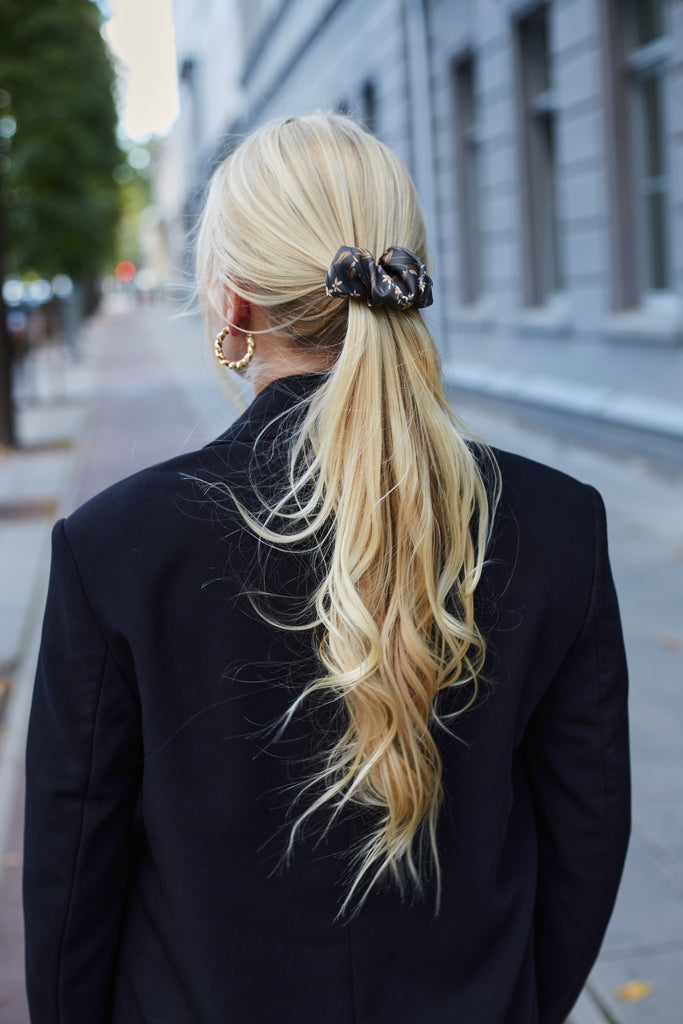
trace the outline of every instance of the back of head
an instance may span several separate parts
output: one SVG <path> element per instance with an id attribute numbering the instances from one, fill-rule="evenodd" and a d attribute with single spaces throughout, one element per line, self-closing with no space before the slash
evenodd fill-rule
<path id="1" fill-rule="evenodd" d="M 377 256 L 396 243 L 406 247 L 426 261 L 426 241 L 423 219 L 412 181 L 401 161 L 390 150 L 346 116 L 332 114 L 316 114 L 274 123 L 246 139 L 216 172 L 209 194 L 199 240 L 197 269 L 200 292 L 209 299 L 219 300 L 222 289 L 229 287 L 271 312 L 273 322 L 280 327 L 291 322 L 293 338 L 300 341 L 310 338 L 316 343 L 341 343 L 346 333 L 347 305 L 344 301 L 331 302 L 325 295 L 325 275 L 333 256 L 342 244 L 362 247 Z"/>
<path id="2" fill-rule="evenodd" d="M 443 394 L 437 350 L 417 308 L 370 307 L 364 300 L 328 297 L 325 287 L 326 272 L 341 245 L 368 250 L 375 257 L 398 245 L 427 262 L 424 222 L 411 178 L 397 156 L 348 118 L 337 114 L 318 114 L 271 124 L 250 137 L 218 168 L 211 186 L 199 238 L 198 279 L 206 301 L 218 308 L 227 287 L 266 310 L 269 322 L 295 344 L 330 349 L 335 363 L 313 398 L 291 452 L 292 477 L 283 483 L 282 500 L 249 525 L 276 545 L 332 534 L 332 550 L 326 552 L 326 575 L 313 596 L 320 639 L 321 673 L 296 703 L 314 691 L 344 704 L 344 728 L 333 748 L 324 752 L 315 778 L 321 794 L 295 821 L 289 846 L 310 814 L 326 805 L 332 814 L 351 802 L 374 808 L 374 823 L 355 852 L 343 911 L 359 906 L 376 881 L 386 875 L 419 891 L 428 875 L 439 876 L 436 824 L 443 796 L 441 760 L 434 733 L 474 700 L 486 646 L 474 620 L 473 594 L 482 570 L 489 525 L 489 502 L 476 456 L 462 437 Z"/>

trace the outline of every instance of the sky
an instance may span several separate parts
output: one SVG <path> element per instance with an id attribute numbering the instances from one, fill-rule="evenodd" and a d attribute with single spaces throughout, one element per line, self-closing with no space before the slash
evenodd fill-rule
<path id="1" fill-rule="evenodd" d="M 99 0 L 104 14 L 110 16 L 103 29 L 103 34 L 118 60 L 121 85 L 121 99 L 119 105 L 122 134 L 134 141 L 145 141 L 151 134 L 162 135 L 166 133 L 177 116 L 178 106 L 174 36 L 170 0 Z"/>

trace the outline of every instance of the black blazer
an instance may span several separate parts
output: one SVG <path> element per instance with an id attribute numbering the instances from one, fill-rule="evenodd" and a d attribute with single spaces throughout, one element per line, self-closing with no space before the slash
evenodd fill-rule
<path id="1" fill-rule="evenodd" d="M 433 895 L 404 904 L 390 887 L 374 892 L 357 919 L 337 921 L 346 852 L 363 822 L 347 815 L 317 844 L 315 828 L 297 845 L 289 866 L 280 865 L 292 790 L 334 722 L 323 708 L 306 708 L 279 738 L 271 727 L 316 668 L 311 636 L 267 627 L 245 595 L 259 578 L 257 545 L 219 484 L 223 480 L 255 508 L 250 472 L 265 491 L 283 476 L 282 414 L 320 382 L 320 375 L 300 375 L 271 383 L 227 432 L 205 448 L 145 470 L 104 491 L 55 527 L 52 571 L 29 733 L 27 768 L 25 894 L 28 994 L 35 1024 L 561 1024 L 596 958 L 617 891 L 629 833 L 629 779 L 624 648 L 608 558 L 603 505 L 596 491 L 554 470 L 499 451 L 504 488 L 487 567 L 477 594 L 478 615 L 489 638 L 485 692 L 474 709 L 454 724 L 458 739 L 441 736 L 446 798 L 439 830 L 443 884 L 442 910 L 435 917 Z M 268 562 L 268 583 L 283 613 L 316 571 L 304 554 L 293 552 Z"/>

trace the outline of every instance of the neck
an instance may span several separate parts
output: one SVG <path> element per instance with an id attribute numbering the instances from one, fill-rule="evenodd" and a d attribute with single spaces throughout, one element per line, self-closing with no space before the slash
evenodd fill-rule
<path id="1" fill-rule="evenodd" d="M 337 352 L 312 345 L 306 347 L 294 345 L 288 340 L 271 332 L 255 335 L 255 352 L 252 360 L 244 372 L 256 395 L 276 379 L 303 373 L 324 372 L 332 367 L 338 356 Z"/>

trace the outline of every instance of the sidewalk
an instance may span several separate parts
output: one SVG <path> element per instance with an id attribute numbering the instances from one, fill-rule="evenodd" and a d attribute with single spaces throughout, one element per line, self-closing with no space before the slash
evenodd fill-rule
<path id="1" fill-rule="evenodd" d="M 25 392 L 34 396 L 22 406 L 17 423 L 20 445 L 16 452 L 0 452 L 0 570 L 4 584 L 0 596 L 0 672 L 5 698 L 0 719 L 0 965 L 0 1020 L 5 1024 L 26 1024 L 28 1019 L 24 996 L 21 909 L 21 817 L 23 798 L 23 768 L 25 733 L 36 654 L 37 634 L 47 581 L 51 524 L 67 503 L 73 482 L 79 438 L 86 431 L 90 408 L 88 396 L 92 368 L 87 361 L 67 369 L 62 351 L 43 350 L 39 355 L 45 360 L 26 367 Z"/>
<path id="2" fill-rule="evenodd" d="M 49 535 L 53 521 L 114 480 L 186 448 L 197 448 L 224 429 L 233 413 L 216 386 L 209 350 L 196 319 L 170 319 L 172 310 L 162 305 L 142 309 L 110 308 L 85 329 L 78 363 L 59 351 L 43 352 L 27 370 L 21 385 L 25 397 L 19 418 L 20 450 L 0 455 L 0 572 L 4 585 L 0 600 L 0 679 L 7 682 L 0 690 L 0 1024 L 28 1024 L 24 997 L 20 908 L 21 817 L 25 733 L 49 560 Z M 661 492 L 632 482 L 625 467 L 564 445 L 569 464 L 563 467 L 584 479 L 597 472 L 611 512 L 623 507 L 629 514 L 611 518 L 611 542 L 624 613 L 639 627 L 630 631 L 637 649 L 632 659 L 634 755 L 641 758 L 635 780 L 640 809 L 623 890 L 602 957 L 591 980 L 592 999 L 584 995 L 572 1016 L 572 1024 L 671 1024 L 680 1019 L 676 989 L 681 960 L 683 920 L 677 922 L 683 878 L 676 834 L 682 789 L 677 709 L 681 703 L 671 668 L 681 656 L 652 641 L 663 632 L 672 644 L 676 639 L 683 601 L 675 559 L 683 556 L 683 534 L 678 555 L 669 537 L 674 531 Z M 674 407 L 683 385 L 671 372 L 672 365 L 683 367 L 683 352 L 662 361 L 662 379 L 636 371 L 637 351 L 618 363 L 618 381 L 613 361 L 596 362 L 593 350 L 580 357 L 574 342 L 539 340 L 537 358 L 519 351 L 519 380 L 545 374 L 566 389 L 576 409 L 592 373 L 597 386 L 610 387 L 615 404 L 637 388 L 640 400 L 655 401 L 658 393 Z M 648 1000 L 631 1005 L 614 1001 L 616 987 L 644 972 L 665 999 L 664 1011 L 652 1015 Z M 520 451 L 526 440 L 534 446 L 526 454 L 552 462 L 552 442 L 542 435 L 505 426 L 507 445 Z M 641 590 L 662 551 L 673 552 L 666 589 L 659 580 L 657 600 Z M 503 354 L 482 343 L 478 350 L 463 348 L 461 370 L 467 356 L 494 371 Z M 640 502 L 639 517 L 652 524 L 644 534 L 632 510 Z M 680 600 L 677 613 L 673 604 L 677 586 Z M 482 392 L 469 388 L 470 399 Z"/>

